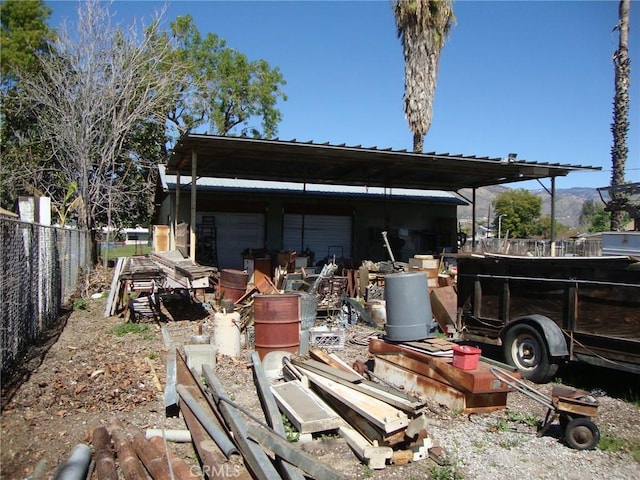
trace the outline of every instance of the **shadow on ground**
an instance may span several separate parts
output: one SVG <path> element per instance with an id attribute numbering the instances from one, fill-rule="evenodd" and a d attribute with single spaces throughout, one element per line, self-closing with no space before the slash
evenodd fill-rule
<path id="1" fill-rule="evenodd" d="M 28 380 L 30 376 L 42 363 L 48 351 L 57 341 L 64 329 L 68 319 L 73 311 L 69 310 L 63 312 L 49 329 L 41 333 L 32 345 L 28 347 L 24 353 L 16 358 L 11 364 L 3 366 L 2 375 L 1 400 L 0 410 L 4 410 L 22 384 Z"/>

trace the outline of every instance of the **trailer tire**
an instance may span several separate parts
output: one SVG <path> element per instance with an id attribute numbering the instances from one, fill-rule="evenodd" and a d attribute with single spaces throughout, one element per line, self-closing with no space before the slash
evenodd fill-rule
<path id="1" fill-rule="evenodd" d="M 564 433 L 565 441 L 569 447 L 578 450 L 591 450 L 595 448 L 599 442 L 600 438 L 600 432 L 597 426 L 589 418 L 580 417 L 571 421 L 566 425 Z"/>
<path id="2" fill-rule="evenodd" d="M 520 323 L 509 329 L 505 334 L 503 348 L 505 359 L 508 363 L 514 367 L 526 378 L 536 383 L 546 383 L 553 379 L 558 369 L 558 365 L 550 362 L 549 352 L 546 343 L 536 328 L 528 324 Z"/>

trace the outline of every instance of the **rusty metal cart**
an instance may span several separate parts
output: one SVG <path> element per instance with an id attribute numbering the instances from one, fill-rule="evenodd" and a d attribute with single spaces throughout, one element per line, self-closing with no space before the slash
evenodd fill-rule
<path id="1" fill-rule="evenodd" d="M 540 392 L 504 370 L 497 367 L 491 367 L 491 372 L 497 379 L 535 401 L 544 405 L 548 409 L 544 420 L 538 431 L 538 436 L 542 436 L 554 421 L 558 418 L 567 445 L 578 450 L 590 450 L 596 447 L 600 439 L 600 432 L 596 424 L 591 420 L 597 416 L 598 401 L 586 391 L 560 385 L 553 387 L 550 398 Z"/>

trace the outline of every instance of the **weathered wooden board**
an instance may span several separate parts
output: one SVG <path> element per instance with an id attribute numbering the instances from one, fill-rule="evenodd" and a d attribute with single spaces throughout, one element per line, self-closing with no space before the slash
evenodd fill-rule
<path id="1" fill-rule="evenodd" d="M 280 409 L 289 419 L 299 432 L 304 434 L 332 430 L 339 428 L 341 419 L 338 415 L 311 391 L 302 385 L 300 381 L 295 380 L 271 386 L 271 390 Z"/>

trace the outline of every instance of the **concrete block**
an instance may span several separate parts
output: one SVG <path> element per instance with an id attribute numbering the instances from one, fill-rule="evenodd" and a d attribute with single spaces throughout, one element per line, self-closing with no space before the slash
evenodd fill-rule
<path id="1" fill-rule="evenodd" d="M 214 370 L 216 366 L 216 354 L 217 352 L 215 346 L 210 344 L 189 344 L 184 345 L 184 349 L 188 367 L 193 370 L 198 374 L 202 374 L 202 365 L 208 365 Z"/>

